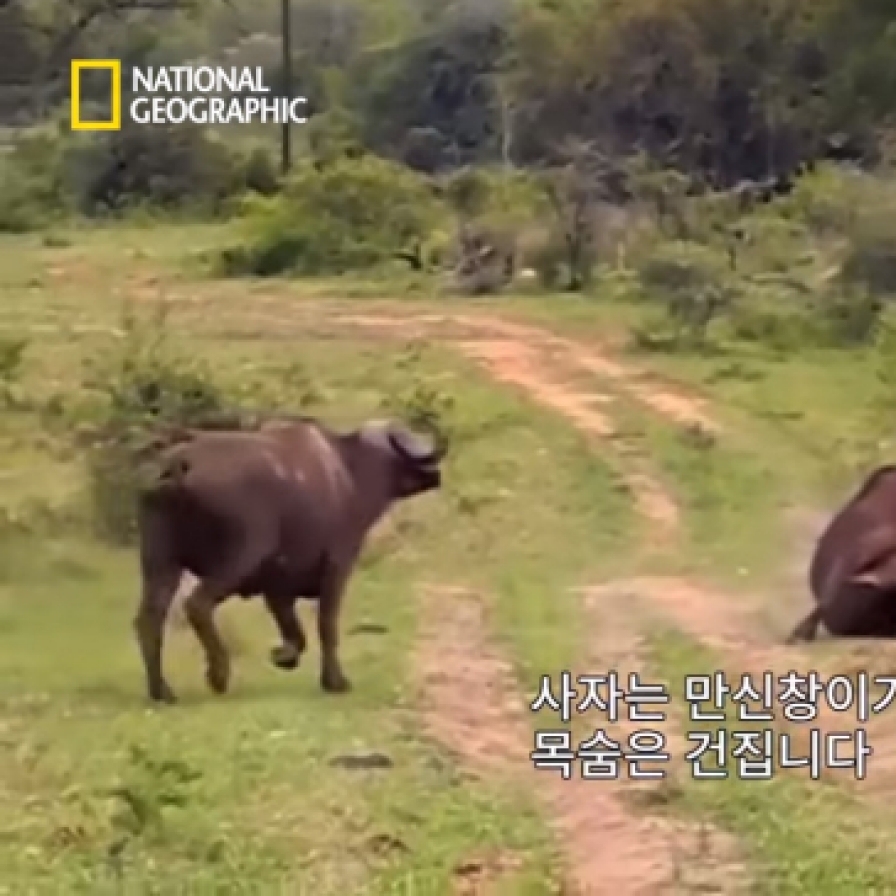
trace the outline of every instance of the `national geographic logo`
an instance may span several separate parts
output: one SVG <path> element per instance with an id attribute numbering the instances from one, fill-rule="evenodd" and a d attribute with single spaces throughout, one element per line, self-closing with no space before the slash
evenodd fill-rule
<path id="1" fill-rule="evenodd" d="M 121 130 L 121 61 L 116 59 L 77 59 L 71 61 L 71 95 L 70 99 L 71 119 L 71 130 L 76 131 Z M 111 80 L 111 118 L 107 121 L 84 121 L 81 117 L 81 85 L 82 73 L 86 70 L 91 71 L 109 71 Z"/>
<path id="2" fill-rule="evenodd" d="M 263 67 L 237 67 L 181 66 L 133 68 L 129 71 L 130 89 L 127 96 L 127 116 L 133 123 L 164 125 L 188 123 L 194 124 L 305 123 L 304 106 L 307 101 L 305 97 L 276 97 L 265 83 Z M 71 129 L 77 131 L 121 130 L 122 125 L 122 80 L 121 61 L 78 59 L 71 62 Z M 111 117 L 104 121 L 82 119 L 82 74 L 86 72 L 108 72 L 111 80 Z M 94 99 L 98 90 L 87 95 Z"/>

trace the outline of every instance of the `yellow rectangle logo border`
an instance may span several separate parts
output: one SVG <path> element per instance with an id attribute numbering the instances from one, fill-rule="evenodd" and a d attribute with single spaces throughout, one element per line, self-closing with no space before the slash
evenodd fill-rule
<path id="1" fill-rule="evenodd" d="M 71 130 L 76 131 L 96 131 L 121 130 L 121 61 L 117 59 L 72 59 L 71 64 Z M 111 121 L 82 121 L 80 115 L 80 90 L 81 72 L 86 69 L 110 71 L 112 77 L 111 98 Z"/>

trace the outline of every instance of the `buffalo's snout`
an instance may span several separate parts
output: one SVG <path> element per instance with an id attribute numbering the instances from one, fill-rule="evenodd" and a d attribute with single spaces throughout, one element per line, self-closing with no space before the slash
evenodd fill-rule
<path id="1" fill-rule="evenodd" d="M 423 470 L 421 475 L 422 483 L 421 491 L 427 491 L 437 489 L 441 487 L 442 479 L 442 475 L 441 470 L 437 467 Z"/>
<path id="2" fill-rule="evenodd" d="M 398 499 L 409 498 L 441 487 L 442 477 L 440 469 L 434 465 L 416 465 L 416 466 L 404 469 L 399 477 L 397 485 Z"/>

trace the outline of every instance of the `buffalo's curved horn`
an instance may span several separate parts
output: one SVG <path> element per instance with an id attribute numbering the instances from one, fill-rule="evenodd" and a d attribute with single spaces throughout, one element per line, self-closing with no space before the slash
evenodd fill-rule
<path id="1" fill-rule="evenodd" d="M 437 465 L 442 459 L 446 452 L 445 446 L 438 445 L 434 439 L 422 437 L 403 428 L 393 427 L 388 430 L 388 440 L 391 447 L 399 456 L 412 463 L 425 466 Z"/>

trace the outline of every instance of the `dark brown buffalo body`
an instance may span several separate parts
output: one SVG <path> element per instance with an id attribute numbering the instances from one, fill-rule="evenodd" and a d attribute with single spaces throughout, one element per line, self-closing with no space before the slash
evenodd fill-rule
<path id="1" fill-rule="evenodd" d="M 296 668 L 307 643 L 294 607 L 299 597 L 318 600 L 318 629 L 321 648 L 321 686 L 332 693 L 349 689 L 337 656 L 338 618 L 343 591 L 368 532 L 395 501 L 441 487 L 440 451 L 400 426 L 375 422 L 347 434 L 337 434 L 312 421 L 269 421 L 254 431 L 183 431 L 163 453 L 160 478 L 141 495 L 139 506 L 140 550 L 143 590 L 135 626 L 145 666 L 150 698 L 173 702 L 174 697 L 161 672 L 164 622 L 184 572 L 191 572 L 199 581 L 184 603 L 187 618 L 206 653 L 208 684 L 218 693 L 227 691 L 231 662 L 213 619 L 215 607 L 233 595 L 262 596 L 278 628 L 283 643 L 272 651 L 272 661 L 281 668 Z"/>
<path id="2" fill-rule="evenodd" d="M 885 466 L 873 471 L 858 491 L 833 519 L 818 541 L 809 572 L 809 584 L 817 605 L 795 628 L 788 639 L 790 643 L 802 640 L 813 641 L 820 622 L 833 636 L 896 638 L 896 466 Z"/>

